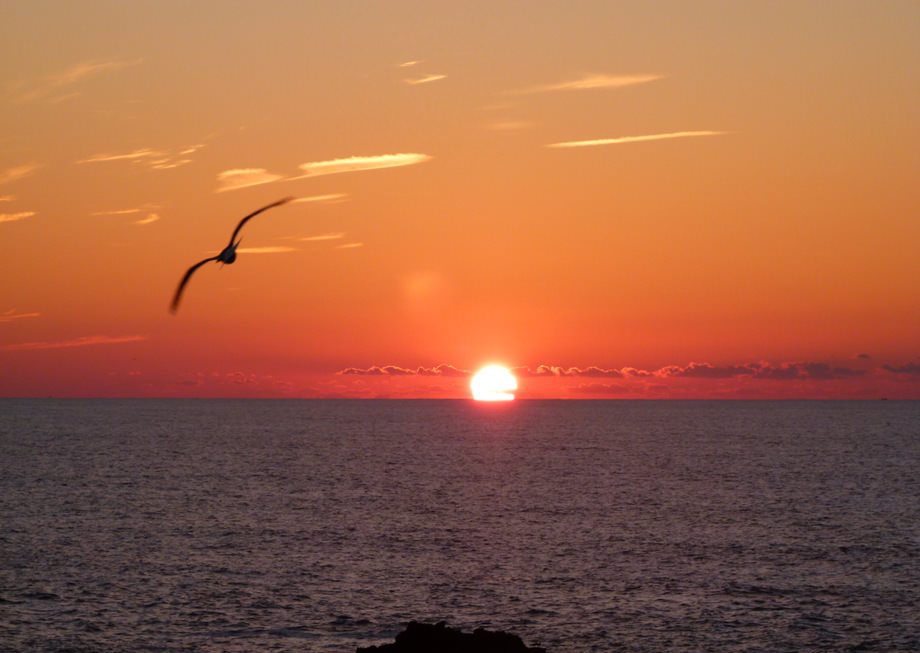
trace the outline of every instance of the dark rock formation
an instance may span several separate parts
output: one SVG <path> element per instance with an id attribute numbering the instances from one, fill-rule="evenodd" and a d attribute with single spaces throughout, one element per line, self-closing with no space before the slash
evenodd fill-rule
<path id="1" fill-rule="evenodd" d="M 357 653 L 546 653 L 545 649 L 537 647 L 527 647 L 519 637 L 505 632 L 493 632 L 477 628 L 472 634 L 463 632 L 457 629 L 447 627 L 445 621 L 435 625 L 420 623 L 414 621 L 409 623 L 405 630 L 396 636 L 395 643 L 375 646 L 357 648 Z"/>

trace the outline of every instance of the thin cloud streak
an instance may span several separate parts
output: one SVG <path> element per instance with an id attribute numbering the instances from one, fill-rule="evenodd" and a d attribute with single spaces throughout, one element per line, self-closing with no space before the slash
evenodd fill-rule
<path id="1" fill-rule="evenodd" d="M 485 128 L 495 131 L 514 131 L 532 128 L 536 125 L 536 123 L 525 121 L 501 121 L 487 124 Z"/>
<path id="2" fill-rule="evenodd" d="M 346 234 L 343 232 L 337 232 L 335 233 L 329 233 L 311 236 L 295 238 L 297 240 L 303 242 L 314 242 L 336 240 L 344 238 Z"/>
<path id="3" fill-rule="evenodd" d="M 616 75 L 600 74 L 586 74 L 580 78 L 557 83 L 540 85 L 509 91 L 509 95 L 521 95 L 569 91 L 603 89 L 619 88 L 647 83 L 663 79 L 664 75 L 650 74 Z"/>
<path id="4" fill-rule="evenodd" d="M 275 182 L 296 180 L 311 177 L 413 165 L 432 160 L 430 155 L 418 153 L 397 153 L 391 154 L 364 156 L 356 156 L 301 164 L 299 168 L 304 174 L 288 177 L 271 172 L 263 168 L 232 169 L 220 172 L 217 177 L 218 187 L 215 192 L 222 192 Z M 310 201 L 307 197 L 295 201 Z M 318 196 L 328 200 L 333 198 L 326 196 Z"/>
<path id="5" fill-rule="evenodd" d="M 397 63 L 398 67 L 404 67 L 402 68 L 415 66 L 423 62 L 420 60 L 410 60 L 412 61 L 408 61 L 398 64 Z"/>
<path id="6" fill-rule="evenodd" d="M 334 193 L 330 194 L 326 194 L 297 198 L 291 201 L 291 203 L 337 202 L 345 199 L 349 196 L 345 193 Z"/>
<path id="7" fill-rule="evenodd" d="M 146 217 L 135 221 L 134 224 L 141 225 L 145 225 L 150 224 L 159 220 L 160 220 L 160 216 L 156 213 L 149 213 Z"/>
<path id="8" fill-rule="evenodd" d="M 269 254 L 299 251 L 295 248 L 287 246 L 265 246 L 261 247 L 255 247 L 241 248 L 237 249 L 237 253 L 250 254 Z"/>
<path id="9" fill-rule="evenodd" d="M 269 172 L 263 168 L 246 168 L 244 169 L 232 169 L 220 172 L 217 177 L 219 186 L 215 192 L 223 192 L 245 188 L 253 186 L 285 180 L 284 176 Z"/>
<path id="10" fill-rule="evenodd" d="M 29 163 L 8 168 L 0 172 L 0 184 L 6 184 L 28 177 L 41 167 L 37 164 L 33 163 Z"/>
<path id="11" fill-rule="evenodd" d="M 89 214 L 93 216 L 116 216 L 131 215 L 151 211 L 160 207 L 159 205 L 153 204 L 145 204 L 133 208 L 113 210 L 97 211 Z"/>
<path id="12" fill-rule="evenodd" d="M 336 246 L 336 249 L 351 249 L 360 248 L 364 246 L 364 242 L 351 242 Z"/>
<path id="13" fill-rule="evenodd" d="M 11 195 L 3 195 L 1 196 L 0 197 L 0 202 L 10 202 L 15 200 L 15 196 Z"/>
<path id="14" fill-rule="evenodd" d="M 418 85 L 425 84 L 445 79 L 448 76 L 444 74 L 430 74 L 425 76 L 417 78 L 407 78 L 403 80 L 405 84 L 414 85 Z"/>
<path id="15" fill-rule="evenodd" d="M 32 88 L 19 93 L 15 98 L 18 102 L 30 102 L 44 99 L 59 91 L 64 91 L 78 83 L 101 75 L 141 64 L 144 59 L 125 61 L 114 60 L 110 61 L 89 61 L 76 64 L 58 74 L 50 75 L 31 84 Z M 51 99 L 52 102 L 57 102 L 73 97 L 76 93 L 70 92 Z"/>
<path id="16" fill-rule="evenodd" d="M 17 313 L 15 309 L 9 309 L 0 315 L 0 323 L 4 323 L 11 322 L 18 319 L 27 319 L 40 317 L 41 313 L 37 312 Z"/>
<path id="17" fill-rule="evenodd" d="M 305 173 L 300 177 L 311 177 L 360 171 L 398 167 L 413 165 L 425 162 L 431 159 L 430 155 L 418 153 L 398 153 L 391 154 L 364 156 L 355 156 L 330 160 L 305 163 L 298 167 Z"/>
<path id="18" fill-rule="evenodd" d="M 562 142 L 549 144 L 545 147 L 556 148 L 573 148 L 642 142 L 683 138 L 722 135 L 726 133 L 722 131 L 686 131 L 679 132 L 623 137 Z"/>
<path id="19" fill-rule="evenodd" d="M 117 336 L 93 335 L 95 336 L 85 336 L 63 341 L 42 341 L 11 344 L 0 346 L 0 350 L 9 351 L 25 351 L 48 350 L 101 345 L 132 343 L 147 340 L 146 336 L 139 335 Z"/>
<path id="20" fill-rule="evenodd" d="M 105 163 L 119 161 L 128 161 L 132 163 L 145 165 L 149 168 L 157 170 L 175 168 L 191 163 L 193 159 L 187 158 L 205 146 L 201 144 L 197 144 L 186 148 L 175 154 L 149 148 L 141 148 L 125 153 L 101 153 L 76 161 L 77 164 Z"/>
<path id="21" fill-rule="evenodd" d="M 36 215 L 36 212 L 30 211 L 24 211 L 26 212 L 8 213 L 0 213 L 0 223 L 9 222 L 19 221 Z"/>
<path id="22" fill-rule="evenodd" d="M 76 163 L 81 164 L 127 160 L 132 160 L 156 157 L 162 157 L 165 153 L 147 148 L 142 148 L 128 153 L 118 154 L 110 154 L 106 153 L 94 155 L 85 159 L 77 160 Z"/>

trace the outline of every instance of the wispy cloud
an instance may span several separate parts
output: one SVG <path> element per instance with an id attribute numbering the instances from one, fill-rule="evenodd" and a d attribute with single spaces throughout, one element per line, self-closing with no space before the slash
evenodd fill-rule
<path id="1" fill-rule="evenodd" d="M 403 68 L 416 66 L 417 65 L 423 62 L 420 60 L 409 60 L 411 61 L 406 61 L 396 65 L 399 67 L 403 67 Z"/>
<path id="2" fill-rule="evenodd" d="M 22 220 L 36 215 L 36 212 L 32 211 L 23 211 L 25 212 L 9 213 L 0 213 L 0 223 L 7 222 L 12 222 Z"/>
<path id="3" fill-rule="evenodd" d="M 124 209 L 97 211 L 92 213 L 89 215 L 98 216 L 116 216 L 131 215 L 145 212 L 149 212 L 160 207 L 159 205 L 153 204 L 144 204 L 137 207 Z"/>
<path id="4" fill-rule="evenodd" d="M 113 344 L 119 344 L 132 343 L 147 340 L 146 336 L 138 335 L 116 336 L 95 335 L 91 336 L 84 336 L 62 341 L 46 341 L 28 342 L 4 345 L 0 346 L 0 350 L 11 351 L 18 351 L 47 350 Z"/>
<path id="5" fill-rule="evenodd" d="M 431 159 L 429 155 L 418 153 L 397 153 L 391 154 L 364 156 L 355 156 L 331 160 L 311 162 L 302 164 L 298 167 L 303 171 L 303 177 L 310 177 L 343 173 L 406 166 L 413 165 L 425 162 Z"/>
<path id="6" fill-rule="evenodd" d="M 314 236 L 300 237 L 296 238 L 296 240 L 304 242 L 312 242 L 336 240 L 344 238 L 346 234 L 343 232 L 333 232 L 335 233 L 330 233 L 315 235 Z"/>
<path id="7" fill-rule="evenodd" d="M 337 246 L 336 249 L 351 249 L 360 248 L 364 246 L 364 242 L 348 242 L 350 243 L 345 243 Z"/>
<path id="8" fill-rule="evenodd" d="M 431 74 L 416 78 L 407 78 L 403 80 L 405 84 L 414 85 L 418 85 L 425 84 L 445 79 L 448 76 L 444 74 Z"/>
<path id="9" fill-rule="evenodd" d="M 42 314 L 35 312 L 20 313 L 15 310 L 17 309 L 10 309 L 0 314 L 0 323 L 9 322 L 19 319 L 37 318 Z"/>
<path id="10" fill-rule="evenodd" d="M 216 192 L 221 192 L 281 181 L 288 181 L 312 177 L 412 165 L 422 163 L 432 159 L 430 155 L 418 153 L 398 153 L 367 156 L 356 156 L 301 164 L 299 168 L 303 174 L 292 176 L 285 176 L 271 172 L 263 168 L 232 169 L 220 172 L 217 177 L 218 185 Z M 298 201 L 311 201 L 306 198 L 302 198 Z"/>
<path id="11" fill-rule="evenodd" d="M 553 92 L 618 88 L 642 84 L 662 79 L 663 75 L 650 74 L 615 75 L 602 74 L 586 74 L 579 78 L 556 83 L 537 85 L 507 92 L 512 95 L 522 95 Z"/>
<path id="12" fill-rule="evenodd" d="M 287 246 L 264 246 L 262 247 L 255 247 L 241 248 L 237 249 L 237 253 L 252 254 L 269 254 L 290 252 L 299 251 L 295 248 Z"/>
<path id="13" fill-rule="evenodd" d="M 0 195 L 0 202 L 10 202 L 15 200 L 15 196 L 11 195 Z"/>
<path id="14" fill-rule="evenodd" d="M 85 159 L 76 161 L 76 163 L 83 164 L 89 163 L 106 162 L 127 160 L 130 161 L 141 159 L 158 158 L 164 156 L 163 152 L 146 148 L 141 148 L 128 153 L 114 154 L 108 153 L 93 155 Z"/>
<path id="15" fill-rule="evenodd" d="M 182 166 L 192 162 L 191 155 L 203 148 L 204 144 L 197 144 L 186 148 L 176 153 L 171 153 L 149 148 L 141 148 L 125 153 L 100 153 L 75 162 L 79 164 L 102 163 L 121 161 L 126 161 L 136 164 L 143 165 L 151 169 L 170 169 Z"/>
<path id="16" fill-rule="evenodd" d="M 135 221 L 134 224 L 141 225 L 147 225 L 160 220 L 159 214 L 155 213 L 150 213 L 145 217 Z"/>
<path id="17" fill-rule="evenodd" d="M 722 135 L 726 133 L 721 131 L 685 131 L 679 132 L 634 136 L 561 142 L 549 144 L 545 147 L 558 148 L 573 148 L 642 142 L 683 138 L 709 136 Z"/>
<path id="18" fill-rule="evenodd" d="M 7 184 L 22 179 L 31 175 L 41 167 L 37 164 L 33 163 L 29 163 L 8 168 L 4 170 L 0 171 L 0 184 Z M 12 199 L 12 195 L 8 197 Z"/>
<path id="19" fill-rule="evenodd" d="M 246 168 L 244 169 L 232 169 L 220 172 L 217 177 L 218 185 L 217 192 L 221 192 L 234 190 L 279 181 L 287 179 L 284 176 L 269 172 L 263 168 Z"/>
<path id="20" fill-rule="evenodd" d="M 13 95 L 18 102 L 30 102 L 45 99 L 55 102 L 71 97 L 75 94 L 71 89 L 74 85 L 104 74 L 114 72 L 143 63 L 142 59 L 131 60 L 89 61 L 76 64 L 59 73 L 50 75 L 28 84 L 20 84 L 20 90 Z M 61 92 L 63 95 L 54 95 Z"/>
<path id="21" fill-rule="evenodd" d="M 326 194 L 297 198 L 291 201 L 294 203 L 313 203 L 318 202 L 327 203 L 332 203 L 344 200 L 349 196 L 345 193 L 334 193 L 330 194 Z"/>

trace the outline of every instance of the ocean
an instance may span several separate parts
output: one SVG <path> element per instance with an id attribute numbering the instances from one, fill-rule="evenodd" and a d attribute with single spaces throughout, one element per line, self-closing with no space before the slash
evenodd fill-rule
<path id="1" fill-rule="evenodd" d="M 920 402 L 517 401 L 497 405 L 464 401 L 230 400 L 0 400 L 0 652 L 345 652 L 391 639 L 410 620 L 447 621 L 451 626 L 508 630 L 554 653 L 601 652 L 920 651 Z"/>

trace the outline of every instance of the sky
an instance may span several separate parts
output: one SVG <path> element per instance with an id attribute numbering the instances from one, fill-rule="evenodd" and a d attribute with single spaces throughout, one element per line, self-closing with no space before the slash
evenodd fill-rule
<path id="1" fill-rule="evenodd" d="M 0 396 L 305 397 L 468 397 L 469 374 L 489 362 L 515 369 L 521 398 L 920 398 L 920 4 L 911 0 L 871 2 L 346 1 L 328 2 L 61 2 L 3 0 L 0 11 Z M 190 264 L 219 252 L 242 215 L 289 195 L 298 200 L 265 212 L 244 227 L 238 260 L 231 266 L 206 265 L 195 273 L 174 316 L 167 310 L 177 283 Z"/>

